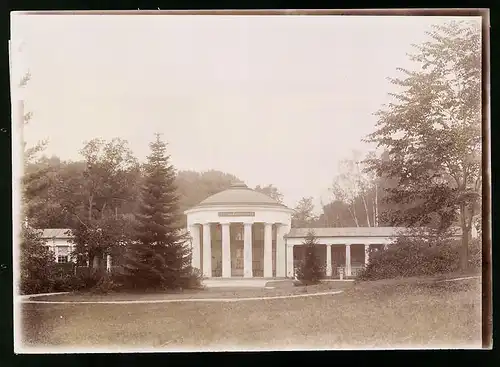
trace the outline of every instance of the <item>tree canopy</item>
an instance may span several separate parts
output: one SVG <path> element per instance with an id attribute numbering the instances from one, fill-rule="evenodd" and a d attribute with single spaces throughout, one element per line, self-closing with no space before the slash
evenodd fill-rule
<path id="1" fill-rule="evenodd" d="M 284 197 L 282 193 L 273 185 L 271 184 L 267 184 L 269 185 L 263 186 L 257 185 L 254 190 L 258 192 L 260 192 L 272 198 L 278 202 L 279 203 L 283 203 L 283 199 Z"/>
<path id="2" fill-rule="evenodd" d="M 138 209 L 135 214 L 134 239 L 125 255 L 124 272 L 124 285 L 135 289 L 158 288 L 178 288 L 183 281 L 182 277 L 189 277 L 191 270 L 190 248 L 186 246 L 187 236 L 183 229 L 180 219 L 177 191 L 175 185 L 176 169 L 169 163 L 170 157 L 167 153 L 166 145 L 157 133 L 155 141 L 150 144 L 151 151 L 144 168 L 144 180 L 140 192 L 140 199 Z"/>
<path id="3" fill-rule="evenodd" d="M 467 246 L 472 220 L 479 212 L 481 185 L 481 34 L 479 25 L 471 22 L 452 22 L 446 25 L 433 27 L 433 31 L 428 33 L 430 40 L 420 45 L 414 45 L 415 53 L 408 55 L 421 68 L 416 71 L 399 69 L 403 76 L 389 81 L 400 90 L 390 94 L 395 100 L 376 113 L 378 118 L 377 129 L 365 139 L 387 150 L 387 159 L 371 159 L 366 162 L 378 175 L 397 180 L 397 186 L 388 190 L 387 200 L 405 205 L 407 207 L 386 213 L 390 223 L 394 225 L 424 226 L 431 225 L 440 230 L 448 229 L 458 217 L 463 234 L 464 255 L 462 265 L 467 266 Z"/>
<path id="4" fill-rule="evenodd" d="M 313 197 L 304 197 L 299 201 L 294 209 L 294 213 L 292 215 L 292 227 L 312 227 L 315 223 L 318 217 L 314 213 L 314 208 Z"/>

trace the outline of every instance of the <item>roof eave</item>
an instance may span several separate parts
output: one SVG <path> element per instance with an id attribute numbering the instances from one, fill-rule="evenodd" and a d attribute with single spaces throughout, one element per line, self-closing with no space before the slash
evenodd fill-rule
<path id="1" fill-rule="evenodd" d="M 192 211 L 198 209 L 212 208 L 231 207 L 253 207 L 260 208 L 258 207 L 271 208 L 275 208 L 286 209 L 294 211 L 283 204 L 277 203 L 276 204 L 272 203 L 254 203 L 236 202 L 234 203 L 215 203 L 199 204 L 191 208 L 184 211 L 184 214 L 187 214 Z"/>

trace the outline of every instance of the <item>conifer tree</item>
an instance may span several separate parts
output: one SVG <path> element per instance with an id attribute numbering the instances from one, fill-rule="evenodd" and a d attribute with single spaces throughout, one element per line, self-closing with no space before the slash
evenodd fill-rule
<path id="1" fill-rule="evenodd" d="M 317 242 L 315 235 L 313 231 L 309 231 L 302 245 L 305 247 L 305 258 L 301 261 L 299 266 L 297 270 L 297 277 L 302 283 L 307 284 L 313 284 L 318 283 L 323 275 L 323 270 L 321 266 L 318 258 L 315 253 Z"/>
<path id="2" fill-rule="evenodd" d="M 191 259 L 190 249 L 187 245 L 187 234 L 182 230 L 175 184 L 175 169 L 169 162 L 170 157 L 167 153 L 166 144 L 160 139 L 160 135 L 156 133 L 156 140 L 150 144 L 151 152 L 144 167 L 144 181 L 142 186 L 138 210 L 135 216 L 134 234 L 135 240 L 129 247 L 125 256 L 124 273 L 124 285 L 129 288 L 140 289 L 169 289 L 182 287 L 186 278 L 190 276 L 192 270 L 190 265 Z"/>

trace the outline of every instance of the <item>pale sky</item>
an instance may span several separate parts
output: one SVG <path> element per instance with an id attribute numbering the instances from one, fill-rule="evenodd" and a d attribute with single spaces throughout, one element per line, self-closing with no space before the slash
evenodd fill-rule
<path id="1" fill-rule="evenodd" d="M 424 42 L 430 26 L 452 18 L 439 17 L 327 16 L 256 16 L 120 15 L 26 15 L 14 14 L 12 18 L 12 41 L 23 42 L 22 52 L 14 65 L 32 72 L 25 93 L 26 108 L 34 115 L 23 134 L 29 146 L 44 138 L 50 141 L 45 154 L 76 160 L 85 141 L 98 137 L 106 139 L 125 138 L 138 158 L 144 160 L 155 132 L 160 132 L 168 143 L 173 165 L 180 170 L 189 169 L 200 171 L 215 169 L 234 174 L 251 186 L 273 184 L 281 190 L 288 206 L 293 207 L 302 196 L 314 196 L 319 210 L 319 200 L 329 201 L 328 189 L 336 173 L 339 161 L 350 156 L 352 150 L 366 151 L 372 149 L 360 140 L 375 129 L 376 118 L 371 114 L 388 101 L 387 93 L 394 89 L 385 78 L 398 75 L 396 67 L 414 68 L 405 53 L 411 52 L 411 44 Z"/>

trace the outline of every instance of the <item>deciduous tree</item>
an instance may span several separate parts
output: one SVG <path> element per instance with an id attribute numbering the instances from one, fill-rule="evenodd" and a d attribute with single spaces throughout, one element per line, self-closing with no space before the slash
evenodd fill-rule
<path id="1" fill-rule="evenodd" d="M 341 161 L 339 168 L 340 172 L 335 178 L 330 191 L 332 192 L 334 201 L 344 203 L 354 222 L 356 227 L 365 226 L 371 227 L 378 226 L 378 208 L 379 204 L 378 195 L 378 182 L 372 171 L 366 171 L 363 163 L 361 154 L 358 152 L 353 152 L 352 158 Z"/>
<path id="2" fill-rule="evenodd" d="M 314 213 L 314 208 L 313 197 L 304 197 L 299 201 L 297 205 L 294 209 L 294 213 L 292 215 L 292 227 L 310 227 L 314 224 L 318 217 Z"/>
<path id="3" fill-rule="evenodd" d="M 74 176 L 64 181 L 59 190 L 62 193 L 70 194 L 75 187 L 79 188 L 65 204 L 63 210 L 70 213 L 76 219 L 74 229 L 75 239 L 78 243 L 77 250 L 85 247 L 87 255 L 92 256 L 89 260 L 95 270 L 104 267 L 104 258 L 116 244 L 116 240 L 110 240 L 116 237 L 110 222 L 115 221 L 118 225 L 119 218 L 126 214 L 120 210 L 127 204 L 136 201 L 138 181 L 140 177 L 139 164 L 124 140 L 115 138 L 108 142 L 100 139 L 94 139 L 85 144 L 81 152 L 84 158 L 85 168 Z M 89 243 L 80 242 L 89 239 Z"/>
<path id="4" fill-rule="evenodd" d="M 233 182 L 241 181 L 237 177 L 231 174 L 215 170 L 203 171 L 205 172 L 188 171 L 184 170 L 177 173 L 175 183 L 179 196 L 179 207 L 182 214 L 184 210 L 189 209 L 208 197 L 214 194 L 229 188 Z M 185 215 L 181 214 L 181 221 L 183 226 L 186 226 L 187 220 Z"/>
<path id="5" fill-rule="evenodd" d="M 437 26 L 429 33 L 430 41 L 415 46 L 416 52 L 408 56 L 420 66 L 420 70 L 414 71 L 399 69 L 403 77 L 389 80 L 401 90 L 391 94 L 396 100 L 376 113 L 378 117 L 377 129 L 366 139 L 387 149 L 388 159 L 372 159 L 367 162 L 379 175 L 397 179 L 398 185 L 388 191 L 388 199 L 408 207 L 388 213 L 393 225 L 423 226 L 434 223 L 437 229 L 443 230 L 449 227 L 458 216 L 462 233 L 462 268 L 467 267 L 468 245 L 473 219 L 479 212 L 481 189 L 481 38 L 480 25 L 472 22 L 452 22 L 446 25 Z"/>
<path id="6" fill-rule="evenodd" d="M 278 202 L 279 203 L 283 203 L 283 194 L 276 187 L 271 184 L 264 186 L 257 185 L 254 190 L 258 192 L 260 192 L 272 198 Z"/>

